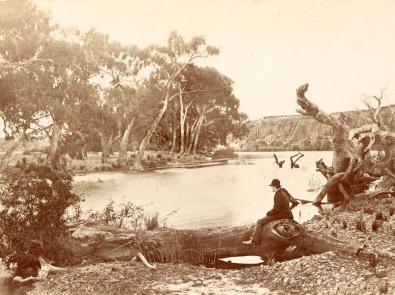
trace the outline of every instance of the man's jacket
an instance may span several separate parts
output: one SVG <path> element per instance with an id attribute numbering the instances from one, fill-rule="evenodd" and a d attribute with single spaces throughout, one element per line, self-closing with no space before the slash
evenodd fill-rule
<path id="1" fill-rule="evenodd" d="M 270 216 L 287 219 L 293 219 L 293 217 L 289 204 L 290 201 L 289 194 L 285 189 L 281 188 L 275 192 L 274 199 L 274 204 L 273 209 L 267 212 L 267 216 Z"/>

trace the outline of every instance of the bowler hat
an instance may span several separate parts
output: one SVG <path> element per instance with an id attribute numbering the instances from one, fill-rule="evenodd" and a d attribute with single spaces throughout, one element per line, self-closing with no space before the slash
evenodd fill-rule
<path id="1" fill-rule="evenodd" d="M 279 186 L 280 188 L 280 180 L 276 179 L 273 179 L 270 185 L 268 186 L 273 186 L 278 188 Z"/>

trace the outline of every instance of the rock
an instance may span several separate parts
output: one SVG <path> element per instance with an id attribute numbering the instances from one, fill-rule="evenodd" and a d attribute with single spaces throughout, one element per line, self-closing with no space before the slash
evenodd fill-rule
<path id="1" fill-rule="evenodd" d="M 337 237 L 337 233 L 335 229 L 333 227 L 330 231 L 330 234 L 335 237 Z"/>
<path id="2" fill-rule="evenodd" d="M 388 271 L 384 270 L 379 270 L 381 271 L 377 271 L 373 274 L 378 278 L 381 278 L 388 277 Z"/>

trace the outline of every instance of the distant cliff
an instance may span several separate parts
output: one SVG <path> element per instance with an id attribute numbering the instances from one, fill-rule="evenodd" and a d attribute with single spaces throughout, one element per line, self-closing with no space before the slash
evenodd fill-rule
<path id="1" fill-rule="evenodd" d="M 246 143 L 243 146 L 243 150 L 250 151 L 270 151 L 293 150 L 332 150 L 332 127 L 321 123 L 309 117 L 298 115 L 291 116 L 278 116 L 268 117 L 250 122 L 249 133 Z M 371 119 L 374 110 L 363 110 L 361 111 L 351 111 L 331 114 L 335 117 L 343 116 L 348 124 L 354 127 L 358 127 L 364 124 L 372 122 Z M 395 126 L 395 104 L 388 107 L 383 107 L 381 111 L 384 121 L 387 126 Z"/>

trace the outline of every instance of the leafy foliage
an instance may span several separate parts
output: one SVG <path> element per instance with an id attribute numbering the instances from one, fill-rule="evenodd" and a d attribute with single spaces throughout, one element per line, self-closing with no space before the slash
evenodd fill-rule
<path id="1" fill-rule="evenodd" d="M 111 199 L 104 209 L 100 212 L 89 212 L 88 219 L 100 222 L 111 226 L 115 226 L 119 228 L 124 228 L 129 229 L 135 232 L 141 232 L 144 228 L 144 210 L 141 206 L 137 206 L 130 202 L 120 204 L 115 208 L 115 202 Z"/>
<path id="2" fill-rule="evenodd" d="M 40 246 L 34 255 L 43 254 L 51 259 L 60 260 L 58 248 L 57 239 L 63 232 L 66 220 L 65 215 L 67 208 L 78 203 L 81 200 L 79 196 L 71 192 L 72 179 L 70 176 L 54 170 L 48 166 L 30 165 L 18 176 L 12 176 L 7 184 L 2 187 L 0 191 L 0 203 L 1 207 L 0 214 L 0 256 L 5 258 L 10 263 L 16 261 L 18 257 L 30 252 L 34 243 Z"/>
<path id="3" fill-rule="evenodd" d="M 160 227 L 159 220 L 159 214 L 157 211 L 153 216 L 149 215 L 145 217 L 145 226 L 148 231 L 153 230 L 154 230 Z"/>
<path id="4" fill-rule="evenodd" d="M 235 158 L 239 157 L 237 155 L 232 148 L 228 147 L 224 148 L 223 148 L 216 150 L 212 156 L 213 159 L 220 159 L 231 158 Z"/>
<path id="5" fill-rule="evenodd" d="M 118 148 L 120 162 L 128 165 L 127 148 L 132 139 L 139 144 L 139 150 L 134 160 L 134 168 L 143 167 L 145 148 L 176 151 L 178 145 L 181 153 L 194 153 L 211 150 L 218 144 L 225 145 L 229 135 L 236 139 L 244 136 L 247 132 L 245 115 L 239 112 L 239 101 L 233 93 L 233 81 L 214 69 L 200 67 L 194 64 L 196 60 L 219 54 L 219 49 L 208 45 L 204 37 L 198 36 L 186 40 L 178 32 L 171 32 L 166 43 L 153 45 L 142 49 L 135 46 L 127 46 L 111 40 L 108 35 L 92 30 L 84 33 L 74 30 L 63 30 L 59 25 L 52 25 L 50 15 L 41 11 L 29 0 L 5 1 L 0 11 L 0 116 L 4 122 L 7 138 L 19 144 L 34 136 L 50 138 L 50 146 L 47 151 L 46 162 L 56 166 L 62 154 L 81 159 L 85 158 L 88 151 L 102 151 L 103 162 L 107 162 L 112 151 Z M 184 109 L 188 104 L 189 112 Z"/>

